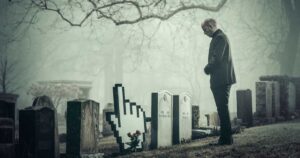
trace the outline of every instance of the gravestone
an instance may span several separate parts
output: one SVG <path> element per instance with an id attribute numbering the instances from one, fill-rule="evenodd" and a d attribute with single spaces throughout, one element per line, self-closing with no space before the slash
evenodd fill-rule
<path id="1" fill-rule="evenodd" d="M 295 112 L 294 109 L 297 109 L 297 106 L 300 107 L 300 97 L 296 97 L 297 95 L 300 96 L 300 78 L 298 77 L 291 77 L 284 75 L 273 75 L 269 76 L 261 76 L 260 79 L 262 81 L 274 81 L 279 82 L 280 88 L 280 116 L 282 116 L 287 119 L 288 118 L 290 118 L 294 113 Z"/>
<path id="2" fill-rule="evenodd" d="M 198 105 L 193 105 L 192 108 L 192 127 L 193 129 L 198 128 L 199 128 L 199 124 L 200 114 L 200 110 Z"/>
<path id="3" fill-rule="evenodd" d="M 125 99 L 125 92 L 124 87 L 120 84 L 116 84 L 113 88 L 114 106 L 114 112 L 108 112 L 106 120 L 110 123 L 115 136 L 116 140 L 119 145 L 119 149 L 121 153 L 124 153 L 132 151 L 140 151 L 143 149 L 143 145 L 145 141 L 146 123 L 145 111 L 141 107 L 141 106 L 129 100 Z"/>
<path id="4" fill-rule="evenodd" d="M 33 106 L 19 111 L 19 126 L 20 142 L 22 158 L 58 158 L 58 141 L 56 141 L 57 137 L 56 132 L 57 127 L 54 127 L 58 124 L 55 121 L 55 115 L 56 111 L 54 108 L 45 106 Z"/>
<path id="5" fill-rule="evenodd" d="M 15 103 L 2 100 L 0 100 L 0 117 L 1 121 L 0 128 L 0 144 L 14 144 L 15 140 Z M 10 135 L 9 137 L 7 136 Z"/>
<path id="6" fill-rule="evenodd" d="M 236 91 L 237 99 L 237 118 L 242 120 L 242 125 L 249 127 L 253 126 L 253 121 L 252 104 L 252 94 L 250 89 L 245 89 L 247 90 L 238 90 Z"/>
<path id="7" fill-rule="evenodd" d="M 18 96 L 18 95 L 4 93 L 0 93 L 0 157 L 7 158 L 13 158 L 17 156 L 15 152 L 15 147 L 16 143 L 15 141 L 16 137 L 15 118 L 15 112 L 16 106 L 15 106 Z"/>
<path id="8" fill-rule="evenodd" d="M 217 112 L 212 112 L 214 113 L 208 114 L 210 115 L 209 119 L 211 119 L 209 121 L 211 126 L 215 127 L 220 126 L 220 122 L 219 117 Z"/>
<path id="9" fill-rule="evenodd" d="M 156 148 L 170 146 L 172 145 L 172 138 L 173 126 L 172 122 L 173 116 L 173 105 L 172 100 L 173 98 L 171 93 L 167 91 L 161 91 L 157 93 L 152 93 L 151 100 L 151 148 Z"/>
<path id="10" fill-rule="evenodd" d="M 181 93 L 183 94 L 173 96 L 173 144 L 178 144 L 184 142 L 190 141 L 191 140 L 192 132 L 192 111 L 191 100 L 190 96 L 185 93 Z"/>
<path id="11" fill-rule="evenodd" d="M 298 113 L 299 115 L 300 113 L 300 77 L 295 77 L 291 79 L 291 82 L 294 83 L 296 91 L 296 110 Z"/>
<path id="12" fill-rule="evenodd" d="M 257 117 L 262 118 L 268 118 L 266 119 L 272 118 L 272 83 L 270 82 L 256 82 L 256 111 Z"/>
<path id="13" fill-rule="evenodd" d="M 111 127 L 109 123 L 106 119 L 107 115 L 107 113 L 110 113 L 108 112 L 112 113 L 114 112 L 114 108 L 112 103 L 109 103 L 103 110 L 103 126 L 102 135 L 104 136 L 108 136 L 113 135 L 113 130 L 112 132 Z"/>
<path id="14" fill-rule="evenodd" d="M 92 100 L 82 99 L 75 99 L 77 100 L 67 101 L 67 130 L 66 147 L 66 151 L 67 157 L 72 158 L 83 157 L 83 156 L 96 154 L 98 152 L 97 147 L 98 140 L 99 136 L 99 103 Z"/>
<path id="15" fill-rule="evenodd" d="M 288 86 L 288 91 L 287 89 L 288 95 L 288 114 L 291 115 L 295 113 L 296 107 L 296 90 L 295 86 L 291 81 Z"/>
<path id="16" fill-rule="evenodd" d="M 272 117 L 277 118 L 280 116 L 280 86 L 279 82 L 275 82 L 277 81 L 273 82 L 272 83 Z"/>

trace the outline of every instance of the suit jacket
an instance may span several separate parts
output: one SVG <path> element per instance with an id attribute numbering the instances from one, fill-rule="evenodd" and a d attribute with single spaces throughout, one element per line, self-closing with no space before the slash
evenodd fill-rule
<path id="1" fill-rule="evenodd" d="M 208 63 L 204 69 L 205 73 L 210 74 L 211 78 L 210 79 L 211 88 L 214 88 L 225 85 L 230 85 L 236 83 L 236 78 L 233 64 L 231 54 L 230 45 L 227 36 L 219 29 L 213 34 L 209 50 Z"/>

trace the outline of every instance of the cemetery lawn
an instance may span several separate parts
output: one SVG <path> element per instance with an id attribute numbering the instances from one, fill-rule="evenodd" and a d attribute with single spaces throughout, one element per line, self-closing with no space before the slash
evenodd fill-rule
<path id="1" fill-rule="evenodd" d="M 115 141 L 113 136 L 104 138 L 100 145 L 101 151 L 105 153 L 105 157 L 123 157 L 127 158 L 138 157 L 152 157 L 163 158 L 168 157 L 172 158 L 176 157 L 180 158 L 207 157 L 253 157 L 257 158 L 264 157 L 275 157 L 282 158 L 280 157 L 300 158 L 300 119 L 295 120 L 262 126 L 258 126 L 246 129 L 242 132 L 234 135 L 234 144 L 225 146 L 211 146 L 210 143 L 214 143 L 218 141 L 218 137 L 209 137 L 193 141 L 189 143 L 179 145 L 175 145 L 171 147 L 152 150 L 128 154 L 126 155 L 120 155 L 110 154 L 118 151 L 118 147 Z"/>

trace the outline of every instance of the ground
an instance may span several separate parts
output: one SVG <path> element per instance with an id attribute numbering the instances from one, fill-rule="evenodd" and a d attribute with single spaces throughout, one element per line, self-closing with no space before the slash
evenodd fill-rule
<path id="1" fill-rule="evenodd" d="M 122 157 L 127 158 L 136 157 L 152 157 L 163 158 L 167 157 L 178 158 L 186 157 L 190 158 L 197 157 L 251 157 L 260 158 L 266 157 L 283 158 L 287 157 L 292 158 L 300 158 L 300 119 L 295 120 L 273 124 L 248 128 L 239 134 L 234 134 L 234 144 L 225 146 L 210 146 L 211 143 L 217 142 L 218 137 L 210 137 L 197 140 L 193 140 L 191 143 L 183 144 L 161 149 L 152 150 L 134 153 L 124 155 L 110 154 L 118 151 L 118 147 L 113 137 L 107 137 L 102 139 L 100 145 L 101 151 L 105 153 L 105 157 Z"/>

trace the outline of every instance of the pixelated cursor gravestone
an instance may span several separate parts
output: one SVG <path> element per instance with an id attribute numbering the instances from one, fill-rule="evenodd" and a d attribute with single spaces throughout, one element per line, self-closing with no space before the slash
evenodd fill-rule
<path id="1" fill-rule="evenodd" d="M 113 112 L 107 112 L 106 115 L 106 120 L 110 123 L 118 144 L 119 144 L 120 152 L 123 153 L 134 150 L 140 151 L 144 148 L 143 147 L 142 145 L 145 140 L 146 123 L 146 119 L 144 110 L 138 105 L 135 105 L 137 104 L 129 101 L 130 100 L 125 100 L 125 93 L 124 88 L 121 84 L 117 84 L 113 87 L 114 107 L 115 111 Z M 137 137 L 137 141 L 135 140 L 133 141 L 129 135 L 132 136 L 136 133 L 139 133 Z"/>

